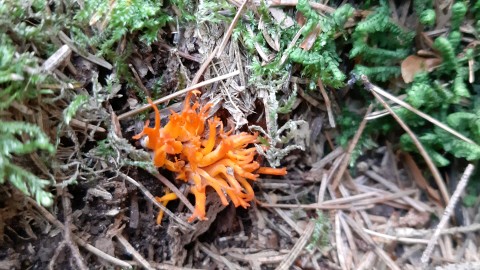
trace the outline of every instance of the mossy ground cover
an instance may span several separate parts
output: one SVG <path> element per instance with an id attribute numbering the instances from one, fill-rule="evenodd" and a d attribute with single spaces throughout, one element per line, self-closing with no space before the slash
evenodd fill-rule
<path id="1" fill-rule="evenodd" d="M 480 1 L 328 1 L 253 1 L 129 0 L 50 1 L 42 0 L 20 1 L 0 0 L 0 225 L 0 264 L 3 268 L 98 269 L 117 267 L 167 268 L 175 266 L 210 268 L 350 269 L 384 267 L 403 269 L 421 267 L 420 256 L 447 204 L 442 187 L 451 196 L 467 163 L 477 165 L 480 155 L 480 123 L 478 77 Z M 257 200 L 247 209 L 221 205 L 213 190 L 207 190 L 207 221 L 188 223 L 194 197 L 189 192 L 190 186 L 176 180 L 174 173 L 153 167 L 151 155 L 133 137 L 153 115 L 143 107 L 148 97 L 159 101 L 162 126 L 172 113 L 181 111 L 184 97 L 177 92 L 203 81 L 199 103 L 213 103 L 210 114 L 219 118 L 226 131 L 258 133 L 258 143 L 254 146 L 260 157 L 256 162 L 273 167 L 287 166 L 288 176 L 261 178 L 253 184 Z M 475 172 L 450 221 L 451 231 L 445 231 L 429 262 L 433 265 L 478 261 L 479 183 Z M 409 109 L 392 99 L 386 101 L 420 141 L 405 132 L 371 92 L 373 84 L 413 107 Z M 165 206 L 154 199 L 168 191 L 166 187 L 181 199 Z M 160 208 L 167 212 L 160 226 L 154 220 Z M 418 111 L 451 128 L 454 132 L 418 115 Z M 374 112 L 365 115 L 370 104 Z M 439 168 L 439 177 L 430 168 Z M 367 88 L 360 78 L 368 78 Z M 419 150 L 419 142 L 429 158 Z"/>

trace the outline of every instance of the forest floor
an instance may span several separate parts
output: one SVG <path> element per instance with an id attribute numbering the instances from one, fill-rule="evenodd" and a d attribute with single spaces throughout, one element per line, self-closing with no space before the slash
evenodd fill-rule
<path id="1" fill-rule="evenodd" d="M 69 26 L 67 30 L 37 13 L 56 14 L 59 21 L 77 15 L 78 6 L 88 5 L 87 1 L 44 1 L 46 4 L 37 8 L 33 1 L 19 1 L 25 8 L 25 15 L 18 15 L 15 4 L 5 4 L 0 25 L 9 30 L 1 37 L 9 37 L 11 44 L 2 41 L 0 49 L 12 48 L 12 61 L 5 56 L 0 64 L 0 90 L 6 93 L 14 83 L 23 83 L 19 91 L 31 89 L 39 93 L 0 94 L 2 122 L 35 123 L 55 146 L 54 155 L 35 144 L 28 150 L 10 153 L 7 146 L 25 145 L 35 136 L 26 131 L 9 136 L 7 129 L 0 131 L 0 144 L 6 150 L 0 155 L 0 269 L 480 269 L 480 200 L 478 175 L 473 168 L 477 160 L 451 152 L 449 149 L 421 151 L 424 140 L 412 141 L 410 150 L 400 144 L 400 136 L 414 136 L 408 126 L 414 126 L 417 132 L 428 124 L 428 115 L 403 121 L 391 116 L 409 99 L 404 91 L 421 69 L 431 75 L 448 65 L 440 48 L 437 51 L 433 39 L 449 33 L 456 21 L 450 19 L 453 1 L 432 1 L 437 16 L 435 27 L 420 27 L 412 5 L 420 1 L 372 1 L 369 6 L 349 1 L 353 9 L 338 30 L 331 30 L 324 49 L 335 43 L 337 56 L 323 59 L 318 71 L 312 54 L 300 60 L 290 55 L 296 47 L 308 52 L 337 22 L 319 26 L 307 33 L 308 19 L 320 15 L 330 21 L 341 4 L 311 2 L 312 9 L 317 15 L 302 15 L 296 1 L 270 1 L 268 6 L 235 0 L 215 2 L 166 1 L 161 11 L 170 16 L 160 31 L 156 30 L 152 41 L 144 41 L 147 24 L 122 33 L 107 49 L 99 49 L 110 41 L 116 30 L 107 25 L 128 25 L 129 19 L 117 15 L 114 10 L 129 1 L 106 1 L 107 10 L 99 9 L 82 21 L 86 24 L 79 27 L 93 44 L 97 36 L 100 41 L 94 45 L 81 43 L 80 35 Z M 141 132 L 146 120 L 156 121 L 147 96 L 159 105 L 162 128 L 169 122 L 171 115 L 180 114 L 189 104 L 185 104 L 185 93 L 198 89 L 201 93 L 193 97 L 202 107 L 211 104 L 207 119 L 219 118 L 225 132 L 259 134 L 256 161 L 265 167 L 287 167 L 286 176 L 261 175 L 252 183 L 255 197 L 247 208 L 235 207 L 232 202 L 225 206 L 213 188 L 206 188 L 206 220 L 187 221 L 192 214 L 197 199 L 189 191 L 194 185 L 192 180 L 187 185 L 176 173 L 163 167 L 153 168 L 149 150 L 142 147 L 142 140 L 132 138 Z M 394 61 L 382 59 L 398 71 L 385 79 L 374 79 L 380 74 L 352 73 L 356 65 L 365 64 L 370 56 L 350 56 L 360 24 L 381 6 L 389 10 L 387 18 L 412 35 L 406 56 Z M 52 203 L 45 202 L 49 197 L 25 196 L 7 165 L 15 164 L 51 183 L 41 189 L 52 191 Z M 476 50 L 465 63 L 465 85 L 473 95 L 460 97 L 455 104 L 464 108 L 478 100 Z M 459 59 L 478 43 L 475 27 L 473 2 L 458 30 L 463 34 L 457 56 Z M 154 198 L 173 191 L 179 199 L 169 202 L 160 225 L 155 220 L 163 204 Z M 29 62 L 21 62 L 22 69 L 11 70 L 24 53 L 38 61 L 37 71 L 31 71 Z M 32 36 L 19 32 L 21 27 L 52 27 L 44 33 L 32 31 Z M 27 83 L 16 73 L 47 77 L 38 83 L 32 79 Z M 438 85 L 454 83 L 444 74 L 436 77 Z M 460 128 L 451 127 L 454 137 L 470 136 Z M 36 195 L 35 185 L 26 180 L 25 190 Z M 421 115 L 423 107 L 414 106 L 409 110 Z M 439 152 L 449 163 L 439 165 Z M 476 138 L 464 138 L 476 146 Z M 374 47 L 390 42 L 381 39 Z M 76 7 L 73 15 L 67 8 Z"/>

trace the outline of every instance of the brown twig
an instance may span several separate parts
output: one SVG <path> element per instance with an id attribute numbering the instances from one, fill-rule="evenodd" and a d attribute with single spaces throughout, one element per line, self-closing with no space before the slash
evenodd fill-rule
<path id="1" fill-rule="evenodd" d="M 130 64 L 128 65 L 131 70 L 133 74 L 135 79 L 137 82 L 139 86 L 143 91 L 146 96 L 151 96 L 151 95 L 150 91 L 146 88 L 141 79 L 138 73 L 132 64 Z"/>
<path id="2" fill-rule="evenodd" d="M 171 47 L 165 43 L 164 42 L 160 42 L 158 43 L 159 47 L 166 49 L 174 53 L 179 55 L 179 56 L 194 62 L 201 63 L 201 59 L 199 59 L 189 54 L 178 50 L 178 49 Z"/>
<path id="3" fill-rule="evenodd" d="M 121 245 L 123 246 L 128 253 L 132 254 L 133 258 L 144 268 L 149 270 L 153 270 L 154 269 L 143 257 L 128 241 L 128 240 L 124 238 L 121 234 L 117 234 L 116 237 Z"/>
<path id="4" fill-rule="evenodd" d="M 343 158 L 342 162 L 332 183 L 332 188 L 335 189 L 337 188 L 344 173 L 350 161 L 351 155 L 361 136 L 366 126 L 367 121 L 366 117 L 371 113 L 373 107 L 372 103 L 368 108 L 366 113 L 355 134 L 347 149 L 347 151 Z"/>
<path id="5" fill-rule="evenodd" d="M 223 52 L 224 49 L 233 32 L 233 30 L 237 23 L 245 7 L 248 2 L 248 0 L 244 0 L 243 4 L 240 6 L 238 10 L 229 27 L 224 35 L 222 42 L 220 43 L 218 51 L 216 53 L 216 57 L 219 58 Z"/>
<path id="6" fill-rule="evenodd" d="M 71 233 L 70 226 L 71 228 L 71 212 L 72 214 L 70 198 L 68 196 L 68 192 L 67 187 L 61 188 L 62 198 L 62 205 L 64 212 L 64 236 L 67 246 L 69 247 L 79 269 L 83 270 L 87 270 L 88 268 L 83 259 L 78 249 L 78 246 L 72 242 Z"/>
<path id="7" fill-rule="evenodd" d="M 317 85 L 318 85 L 322 96 L 324 100 L 327 111 L 329 122 L 331 128 L 335 128 L 336 126 L 333 113 L 331 106 L 331 102 L 329 97 L 324 87 L 323 83 L 321 79 L 318 79 Z"/>
<path id="8" fill-rule="evenodd" d="M 164 102 L 181 95 L 191 91 L 211 84 L 215 82 L 229 78 L 237 75 L 241 72 L 237 71 L 236 71 L 220 76 L 211 79 L 197 84 L 194 84 L 184 89 L 171 94 L 157 100 L 153 101 L 153 104 L 157 105 Z M 118 120 L 122 120 L 124 119 L 132 116 L 151 108 L 151 104 L 147 104 L 141 107 L 125 113 L 119 116 L 118 115 Z"/>

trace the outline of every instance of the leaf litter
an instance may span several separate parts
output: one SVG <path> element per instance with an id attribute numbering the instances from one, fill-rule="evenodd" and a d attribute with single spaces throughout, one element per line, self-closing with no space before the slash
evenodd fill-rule
<path id="1" fill-rule="evenodd" d="M 334 140 L 338 133 L 329 117 L 340 112 L 335 94 L 303 91 L 311 82 L 297 83 L 292 72 L 280 76 L 280 81 L 256 79 L 244 46 L 235 38 L 224 34 L 238 23 L 234 19 L 231 24 L 189 23 L 177 30 L 178 42 L 159 41 L 150 46 L 134 45 L 133 56 L 127 59 L 128 67 L 140 91 L 135 91 L 113 73 L 108 75 L 103 71 L 112 65 L 93 54 L 80 53 L 65 37 L 59 37 L 73 52 L 61 46 L 58 63 L 51 58 L 44 62 L 44 69 L 67 73 L 83 86 L 74 88 L 60 78 L 61 90 L 57 99 L 49 103 L 30 102 L 27 109 L 44 112 L 38 118 L 27 114 L 23 116 L 40 125 L 59 141 L 54 169 L 48 168 L 40 156 L 30 155 L 39 174 L 52 175 L 56 180 L 57 202 L 48 210 L 7 186 L 0 187 L 0 269 L 49 268 L 107 269 L 112 267 L 142 267 L 148 269 L 190 269 L 195 268 L 246 269 L 366 269 L 387 267 L 393 269 L 420 269 L 422 253 L 434 234 L 440 234 L 439 246 L 430 257 L 438 269 L 448 269 L 447 263 L 470 269 L 475 268 L 480 260 L 478 249 L 478 207 L 470 208 L 459 206 L 464 214 L 454 213 L 449 227 L 434 229 L 437 222 L 430 214 L 441 216 L 445 207 L 437 187 L 422 174 L 419 162 L 401 151 L 394 152 L 389 145 L 379 141 L 379 147 L 364 153 L 350 169 L 345 169 L 357 140 L 343 150 Z M 202 89 L 201 101 L 214 103 L 211 113 L 223 117 L 229 129 L 259 131 L 268 147 L 258 144 L 257 149 L 271 166 L 287 165 L 289 173 L 286 177 L 262 178 L 256 182 L 256 201 L 248 210 L 222 205 L 216 196 L 207 196 L 207 221 L 186 223 L 192 200 L 186 187 L 175 182 L 173 175 L 152 167 L 150 155 L 131 139 L 142 127 L 142 121 L 125 113 L 141 107 L 147 95 L 159 99 L 198 82 L 209 80 L 238 70 L 239 75 L 216 81 Z M 406 84 L 421 70 L 430 72 L 442 62 L 439 58 L 419 56 L 406 57 L 401 64 L 401 73 Z M 167 180 L 182 199 L 166 208 L 168 219 L 156 226 L 154 218 L 161 207 L 153 198 L 165 192 L 162 178 Z M 272 33 L 264 29 L 249 29 L 261 32 L 274 54 L 266 54 L 262 43 L 253 46 L 263 66 L 280 54 L 278 42 L 281 32 Z M 293 26 L 292 10 L 285 6 L 297 4 L 280 2 L 281 7 L 269 8 L 269 13 L 282 30 Z M 175 97 L 161 111 L 162 117 L 181 109 L 182 97 Z M 319 30 L 317 26 L 300 45 L 309 49 Z M 314 2 L 320 13 L 332 13 L 335 8 Z M 18 104 L 15 112 L 8 112 L 6 118 L 11 120 L 22 107 Z M 244 9 L 255 10 L 259 7 L 249 2 Z M 451 195 L 459 177 L 453 175 Z M 71 104 L 65 104 L 66 97 L 76 96 Z M 244 21 L 244 12 L 237 12 L 240 23 Z M 239 11 L 242 3 L 231 1 Z M 152 118 L 148 112 L 141 117 Z"/>

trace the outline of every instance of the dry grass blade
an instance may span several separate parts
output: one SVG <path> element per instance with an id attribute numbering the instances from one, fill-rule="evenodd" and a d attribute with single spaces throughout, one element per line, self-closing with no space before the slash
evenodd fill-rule
<path id="1" fill-rule="evenodd" d="M 407 154 L 403 158 L 406 166 L 409 170 L 413 176 L 413 178 L 420 188 L 426 190 L 429 196 L 433 198 L 434 200 L 439 202 L 441 200 L 440 195 L 437 190 L 431 187 L 423 175 L 420 169 L 411 155 Z"/>
<path id="2" fill-rule="evenodd" d="M 337 199 L 333 199 L 328 201 L 316 203 L 308 204 L 286 204 L 258 203 L 263 207 L 281 208 L 294 209 L 307 209 L 330 210 L 357 210 L 356 207 L 367 205 L 370 205 L 378 203 L 385 203 L 385 202 L 403 198 L 411 195 L 418 192 L 415 190 L 406 190 L 393 193 L 389 193 L 369 192 Z M 423 211 L 427 210 L 434 211 L 429 208 L 419 208 Z M 412 204 L 416 205 L 418 203 L 414 201 Z"/>
<path id="3" fill-rule="evenodd" d="M 366 117 L 369 115 L 373 108 L 373 105 L 370 105 L 367 110 L 365 114 L 365 116 L 359 126 L 359 127 L 352 140 L 349 144 L 346 154 L 343 158 L 342 162 L 332 183 L 332 188 L 335 189 L 337 188 L 344 173 L 349 163 L 351 155 L 360 138 L 362 133 L 365 128 L 367 121 Z"/>
<path id="4" fill-rule="evenodd" d="M 291 269 L 291 267 L 294 261 L 298 256 L 305 246 L 309 240 L 314 230 L 315 226 L 315 222 L 311 221 L 307 224 L 307 225 L 302 235 L 291 250 L 287 257 L 286 257 L 276 269 L 277 270 L 284 270 Z"/>
<path id="5" fill-rule="evenodd" d="M 164 97 L 154 101 L 152 102 L 156 105 L 167 101 L 171 99 L 194 90 L 211 84 L 215 82 L 223 80 L 234 76 L 239 75 L 240 71 L 236 71 L 232 72 L 200 83 L 192 85 L 186 88 Z M 125 113 L 119 116 L 118 115 L 118 120 L 122 120 L 124 119 L 132 116 L 151 108 L 151 104 L 148 104 L 141 107 Z"/>
<path id="6" fill-rule="evenodd" d="M 464 190 L 472 173 L 473 173 L 474 167 L 472 164 L 469 164 L 465 170 L 454 192 L 450 201 L 446 207 L 443 215 L 440 221 L 421 258 L 421 262 L 425 266 L 429 259 L 435 245 L 440 235 L 441 231 L 445 226 L 449 219 L 453 209 L 457 202 L 461 194 Z"/>
<path id="7" fill-rule="evenodd" d="M 366 89 L 370 90 L 375 97 L 390 113 L 411 138 L 415 145 L 427 164 L 439 188 L 443 198 L 445 204 L 448 204 L 449 198 L 448 192 L 446 188 L 445 183 L 437 168 L 426 151 L 423 146 L 415 135 L 410 129 L 403 121 L 391 108 L 380 96 L 377 92 L 380 90 L 386 93 L 378 87 L 372 84 L 365 75 L 362 75 L 361 78 L 366 88 Z"/>
<path id="8" fill-rule="evenodd" d="M 289 55 L 289 53 L 293 47 L 294 47 L 296 42 L 297 42 L 300 37 L 302 33 L 305 28 L 305 24 L 296 34 L 292 40 L 289 44 L 287 48 L 282 56 L 282 57 L 279 63 L 280 67 L 286 61 Z"/>

